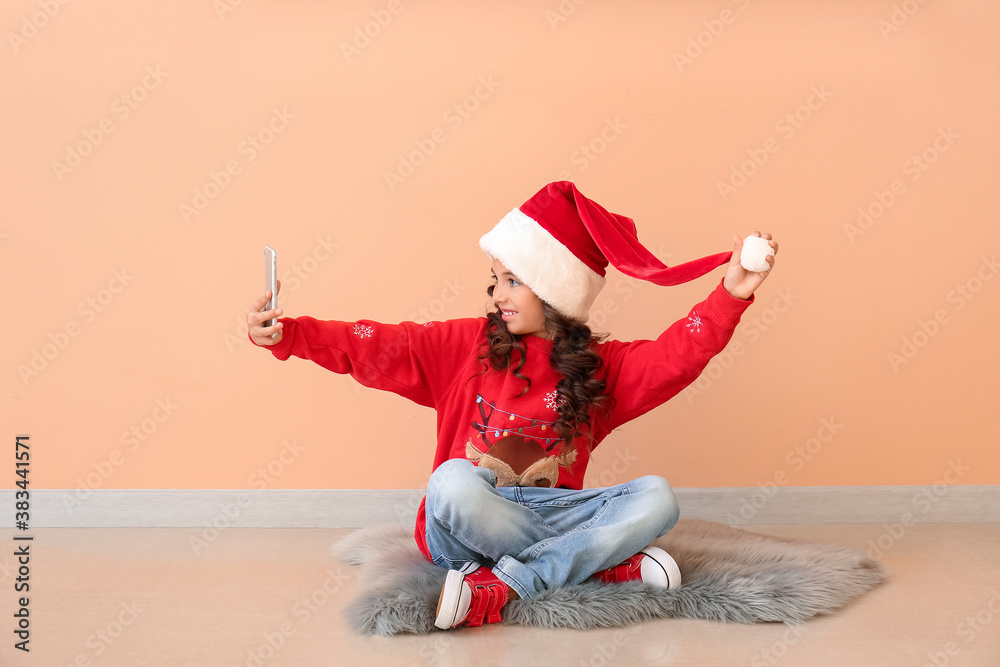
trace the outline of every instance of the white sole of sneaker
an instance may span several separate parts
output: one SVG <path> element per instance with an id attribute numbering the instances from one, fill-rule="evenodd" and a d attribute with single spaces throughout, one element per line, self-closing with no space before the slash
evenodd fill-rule
<path id="1" fill-rule="evenodd" d="M 459 570 L 449 570 L 439 600 L 435 622 L 435 626 L 440 629 L 445 630 L 455 627 L 467 614 L 471 601 L 471 590 L 464 583 L 465 575 L 478 569 L 479 563 L 471 563 Z"/>
<path id="2" fill-rule="evenodd" d="M 650 546 L 640 551 L 648 556 L 641 561 L 640 571 L 643 582 L 669 589 L 678 588 L 681 584 L 681 573 L 675 560 L 661 548 Z"/>

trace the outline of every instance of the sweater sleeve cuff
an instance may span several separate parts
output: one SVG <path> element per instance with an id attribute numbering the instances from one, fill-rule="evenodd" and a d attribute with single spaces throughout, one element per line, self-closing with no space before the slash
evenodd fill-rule
<path id="1" fill-rule="evenodd" d="M 721 280 L 719 284 L 707 299 L 707 304 L 714 319 L 730 328 L 734 328 L 747 308 L 755 301 L 755 294 L 746 300 L 736 298 L 727 292 Z"/>

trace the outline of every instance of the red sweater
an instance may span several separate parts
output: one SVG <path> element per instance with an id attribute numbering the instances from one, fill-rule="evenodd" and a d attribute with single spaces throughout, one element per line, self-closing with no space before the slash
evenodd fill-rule
<path id="1" fill-rule="evenodd" d="M 513 370 L 480 372 L 484 366 L 476 359 L 485 345 L 486 317 L 418 323 L 385 324 L 364 320 L 354 322 L 326 321 L 306 316 L 283 319 L 283 339 L 269 350 L 281 361 L 293 356 L 308 359 L 335 373 L 349 374 L 364 386 L 390 391 L 437 411 L 437 445 L 432 469 L 452 458 L 466 458 L 466 443 L 471 440 L 482 452 L 488 448 L 484 443 L 514 431 L 557 453 L 562 448 L 551 426 L 557 417 L 556 384 L 561 378 L 548 363 L 553 342 L 533 335 L 523 336 L 526 361 L 519 373 L 531 379 L 530 391 L 518 396 L 527 383 L 513 376 Z M 713 356 L 726 347 L 744 310 L 754 301 L 732 298 L 720 284 L 711 294 L 655 340 L 607 341 L 595 346 L 605 363 L 597 374 L 606 381 L 606 393 L 617 399 L 608 417 L 598 408 L 590 413 L 594 448 L 615 428 L 661 405 L 695 380 Z M 558 486 L 581 490 L 589 458 L 585 447 L 578 447 L 578 457 L 569 469 L 561 468 Z M 414 535 L 421 551 L 430 559 L 426 543 L 424 504 L 420 502 Z"/>

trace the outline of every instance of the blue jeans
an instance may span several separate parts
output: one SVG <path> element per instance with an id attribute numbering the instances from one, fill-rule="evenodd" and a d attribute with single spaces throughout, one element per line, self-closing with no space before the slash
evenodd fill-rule
<path id="1" fill-rule="evenodd" d="M 583 582 L 594 573 L 621 563 L 667 532 L 678 521 L 679 509 L 670 485 L 661 477 L 647 476 L 617 486 L 579 490 L 529 487 L 496 487 L 496 474 L 462 459 L 450 459 L 438 467 L 430 477 L 425 504 L 427 543 L 435 565 L 450 569 L 459 569 L 472 560 L 490 568 L 522 598 L 530 598 L 549 588 Z"/>

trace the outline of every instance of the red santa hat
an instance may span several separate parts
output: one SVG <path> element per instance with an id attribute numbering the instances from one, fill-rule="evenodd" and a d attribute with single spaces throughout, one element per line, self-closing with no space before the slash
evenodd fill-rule
<path id="1" fill-rule="evenodd" d="M 732 252 L 716 254 L 668 268 L 639 242 L 633 219 L 611 213 L 579 192 L 573 182 L 561 181 L 548 184 L 526 202 L 506 215 L 494 228 L 480 239 L 480 248 L 492 258 L 497 259 L 540 298 L 568 317 L 585 323 L 589 317 L 589 311 L 606 281 L 605 276 L 609 262 L 624 274 L 660 285 L 677 285 L 701 276 L 730 261 Z"/>

